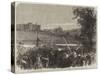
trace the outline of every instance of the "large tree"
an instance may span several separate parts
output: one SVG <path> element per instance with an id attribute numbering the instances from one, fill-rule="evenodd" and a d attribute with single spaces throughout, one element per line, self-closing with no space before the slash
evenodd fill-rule
<path id="1" fill-rule="evenodd" d="M 96 32 L 96 12 L 94 8 L 92 8 L 86 7 L 88 8 L 84 7 L 85 8 L 81 7 L 79 8 L 75 8 L 73 12 L 75 16 L 74 19 L 77 19 L 77 21 L 81 26 L 81 33 L 80 38 L 81 42 L 86 50 L 86 51 L 90 52 L 92 50 L 93 44 L 94 43 L 93 40 L 94 36 Z"/>

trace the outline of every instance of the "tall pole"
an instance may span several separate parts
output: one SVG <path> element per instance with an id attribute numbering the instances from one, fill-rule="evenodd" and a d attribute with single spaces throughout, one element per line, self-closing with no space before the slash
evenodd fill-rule
<path id="1" fill-rule="evenodd" d="M 37 48 L 39 45 L 39 40 L 38 35 L 38 31 L 36 31 L 36 37 L 37 35 L 36 44 Z"/>
<path id="2" fill-rule="evenodd" d="M 65 41 L 66 45 L 69 50 L 71 53 L 71 48 L 68 46 L 67 45 L 68 44 L 66 39 L 63 37 L 64 41 Z"/>

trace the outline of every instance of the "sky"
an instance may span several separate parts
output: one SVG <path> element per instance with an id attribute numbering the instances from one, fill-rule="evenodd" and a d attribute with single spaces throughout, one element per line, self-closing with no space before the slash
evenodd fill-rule
<path id="1" fill-rule="evenodd" d="M 53 5 L 47 4 L 40 4 L 24 3 L 18 3 L 16 7 L 16 24 L 25 24 L 30 23 L 28 22 L 40 24 L 42 29 L 55 29 L 53 28 L 61 27 L 65 30 L 70 30 L 79 28 L 81 27 L 77 24 L 76 20 L 71 19 L 74 17 L 73 10 L 74 7 L 70 6 L 62 5 L 55 5 L 51 4 Z"/>

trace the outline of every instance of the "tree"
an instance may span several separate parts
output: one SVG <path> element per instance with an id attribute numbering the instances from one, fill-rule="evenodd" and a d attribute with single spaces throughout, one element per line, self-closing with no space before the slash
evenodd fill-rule
<path id="1" fill-rule="evenodd" d="M 79 7 L 81 8 L 75 8 L 73 12 L 75 16 L 73 19 L 77 19 L 77 21 L 81 26 L 81 33 L 80 38 L 82 45 L 83 43 L 84 48 L 86 48 L 86 49 L 89 53 L 92 49 L 93 45 L 93 38 L 96 32 L 95 27 L 96 29 L 96 12 L 94 8 L 87 8 L 89 7 L 85 8 Z"/>
<path id="2" fill-rule="evenodd" d="M 57 33 L 62 33 L 63 31 L 64 30 L 60 27 L 56 28 L 53 30 Z"/>

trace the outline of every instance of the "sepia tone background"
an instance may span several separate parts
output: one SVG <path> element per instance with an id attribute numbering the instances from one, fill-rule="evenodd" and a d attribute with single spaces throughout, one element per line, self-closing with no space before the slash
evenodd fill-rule
<path id="1" fill-rule="evenodd" d="M 3 75 L 7 75 L 5 74 L 10 75 L 14 75 L 14 74 L 10 72 L 10 59 L 9 61 L 10 57 L 10 51 L 11 53 L 10 48 L 10 24 L 11 26 L 10 21 L 10 15 L 11 17 L 10 12 L 10 6 L 11 2 L 15 1 L 19 1 L 17 0 L 0 0 L 0 21 L 1 19 L 0 24 L 0 35 L 1 33 L 0 40 L 0 46 L 1 44 L 0 49 L 0 74 Z M 100 28 L 99 23 L 100 25 L 100 18 L 99 20 L 100 12 L 100 3 L 99 5 L 100 1 L 98 0 L 90 0 L 92 1 L 88 0 L 83 0 L 85 1 L 81 0 L 61 0 L 63 1 L 59 0 L 43 0 L 45 1 L 41 0 L 25 0 L 23 1 L 32 2 L 37 2 L 42 3 L 40 2 L 44 3 L 63 4 L 77 5 L 92 6 L 97 6 L 98 8 L 98 45 L 99 45 L 99 43 L 100 39 L 99 41 L 100 34 L 99 36 L 100 29 L 99 28 Z M 58 75 L 64 74 L 63 75 L 69 74 L 71 75 L 75 74 L 79 75 L 82 74 L 80 75 L 88 74 L 95 75 L 93 74 L 99 75 L 100 67 L 99 63 L 98 65 L 98 69 L 84 70 L 79 70 L 73 71 L 75 70 L 69 71 L 50 72 L 34 73 L 34 74 L 39 75 L 43 74 L 44 75 L 59 74 Z M 100 46 L 99 46 L 98 47 L 98 58 L 100 57 L 100 55 L 99 57 L 100 52 L 99 50 Z M 25 74 L 28 75 L 33 75 L 33 73 L 27 73 L 29 74 Z M 98 59 L 98 63 L 100 62 L 100 59 Z M 24 74 L 20 74 L 18 75 L 22 75 Z M 24 0 L 19 0 L 22 1 Z"/>

